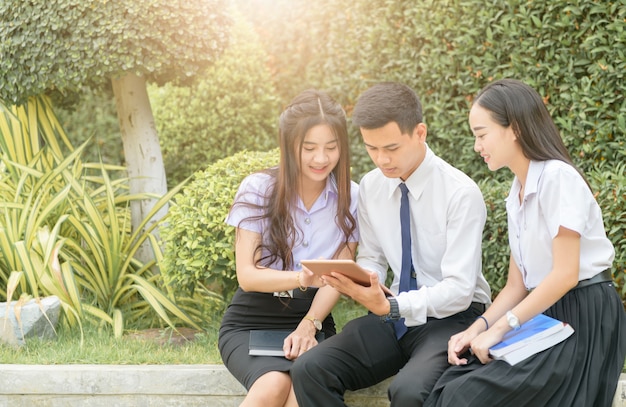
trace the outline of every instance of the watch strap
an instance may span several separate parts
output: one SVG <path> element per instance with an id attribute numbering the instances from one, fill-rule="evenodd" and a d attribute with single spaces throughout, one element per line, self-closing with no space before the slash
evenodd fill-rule
<path id="1" fill-rule="evenodd" d="M 310 315 L 307 315 L 302 318 L 312 322 L 317 332 L 321 331 L 322 327 L 322 325 L 321 321 L 317 319 Z"/>
<path id="2" fill-rule="evenodd" d="M 396 321 L 400 319 L 401 317 L 399 310 L 399 306 L 396 298 L 392 297 L 387 297 L 388 302 L 389 300 L 390 307 L 390 311 L 388 314 L 381 316 L 381 319 L 386 322 L 391 321 Z"/>

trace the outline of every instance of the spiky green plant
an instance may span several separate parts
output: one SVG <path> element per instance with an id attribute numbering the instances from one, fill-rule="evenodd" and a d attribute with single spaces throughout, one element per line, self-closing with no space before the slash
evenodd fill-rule
<path id="1" fill-rule="evenodd" d="M 162 258 L 159 239 L 151 232 L 160 224 L 154 223 L 147 227 L 150 217 L 132 234 L 130 224 L 130 202 L 140 199 L 158 199 L 152 210 L 159 211 L 179 189 L 177 187 L 162 197 L 145 194 L 131 195 L 128 191 L 128 179 L 121 177 L 113 179 L 108 174 L 124 168 L 95 164 L 83 164 L 79 157 L 87 142 L 78 148 L 71 147 L 45 96 L 30 99 L 27 105 L 9 108 L 0 104 L 0 157 L 2 165 L 0 176 L 0 278 L 6 282 L 13 271 L 23 272 L 17 291 L 34 297 L 56 295 L 61 299 L 65 323 L 79 326 L 84 318 L 95 319 L 105 326 L 110 326 L 117 337 L 122 335 L 125 326 L 143 324 L 166 324 L 172 327 L 182 324 L 198 328 L 199 315 L 189 305 L 191 299 L 183 299 L 179 307 L 174 293 L 164 284 L 158 271 L 158 259 Z M 135 257 L 138 249 L 144 242 L 149 242 L 157 260 L 144 264 Z"/>

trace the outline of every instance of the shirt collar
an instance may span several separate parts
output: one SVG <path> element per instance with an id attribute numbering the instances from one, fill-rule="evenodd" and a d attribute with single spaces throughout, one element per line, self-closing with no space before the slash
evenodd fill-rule
<path id="1" fill-rule="evenodd" d="M 545 161 L 538 161 L 530 160 L 529 165 L 524 193 L 524 198 L 536 193 L 538 190 L 538 185 L 542 174 L 545 167 Z M 505 199 L 508 201 L 515 198 L 519 196 L 519 192 L 521 188 L 521 183 L 515 175 L 509 196 Z"/>
<path id="2" fill-rule="evenodd" d="M 324 197 L 325 200 L 328 200 L 330 194 L 335 194 L 333 195 L 338 196 L 338 189 L 336 179 L 334 173 L 330 173 L 326 180 L 326 185 L 323 192 L 322 193 Z"/>

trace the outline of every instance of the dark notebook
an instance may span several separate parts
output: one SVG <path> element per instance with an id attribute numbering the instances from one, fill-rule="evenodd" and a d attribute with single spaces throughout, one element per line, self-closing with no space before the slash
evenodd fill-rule
<path id="1" fill-rule="evenodd" d="M 264 356 L 284 356 L 283 346 L 285 338 L 293 331 L 285 330 L 250 330 L 249 351 L 249 355 Z M 316 337 L 318 343 L 324 340 L 325 336 L 323 332 L 317 332 Z"/>

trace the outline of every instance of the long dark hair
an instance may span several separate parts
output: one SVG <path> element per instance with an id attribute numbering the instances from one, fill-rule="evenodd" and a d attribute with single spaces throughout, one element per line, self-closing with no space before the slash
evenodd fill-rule
<path id="1" fill-rule="evenodd" d="M 293 209 L 296 205 L 300 188 L 300 165 L 302 148 L 305 136 L 310 129 L 321 124 L 328 125 L 337 139 L 340 156 L 337 164 L 331 174 L 337 186 L 338 196 L 336 223 L 343 233 L 344 241 L 340 244 L 335 253 L 339 253 L 347 244 L 356 227 L 356 221 L 350 212 L 351 194 L 350 162 L 348 138 L 345 113 L 342 107 L 324 92 L 311 89 L 303 92 L 294 98 L 280 116 L 279 127 L 280 162 L 278 167 L 264 170 L 275 179 L 274 186 L 267 191 L 262 206 L 251 205 L 257 209 L 261 209 L 262 215 L 251 217 L 243 220 L 268 220 L 268 239 L 263 239 L 256 249 L 257 253 L 269 252 L 266 256 L 260 256 L 256 265 L 268 265 L 280 261 L 283 270 L 291 270 L 294 266 L 292 251 L 298 235 L 298 231 L 292 216 Z"/>
<path id="2" fill-rule="evenodd" d="M 573 167 L 585 178 L 582 172 L 574 165 L 560 134 L 551 116 L 540 95 L 530 86 L 518 80 L 512 79 L 502 79 L 490 83 L 479 92 L 473 103 L 489 111 L 491 118 L 503 127 L 511 127 L 522 149 L 523 154 L 529 159 L 537 161 L 543 161 L 554 159 L 565 162 Z"/>

